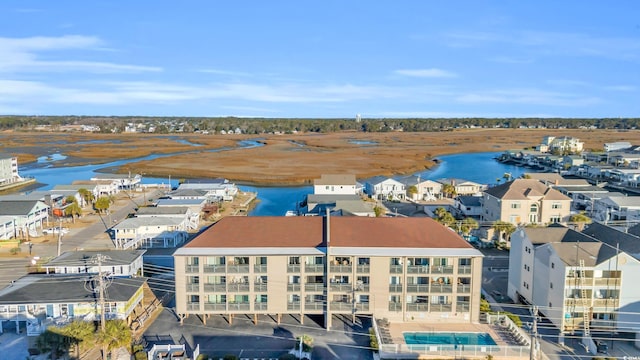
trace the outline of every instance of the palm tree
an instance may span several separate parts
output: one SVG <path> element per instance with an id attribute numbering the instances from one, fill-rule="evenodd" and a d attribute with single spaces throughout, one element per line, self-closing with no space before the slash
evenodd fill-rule
<path id="1" fill-rule="evenodd" d="M 91 344 L 94 337 L 95 327 L 93 323 L 85 321 L 74 321 L 63 327 L 60 329 L 60 333 L 67 337 L 72 344 L 75 344 L 76 348 L 76 357 L 80 358 L 80 345 L 83 343 Z"/>
<path id="2" fill-rule="evenodd" d="M 102 358 L 106 359 L 108 354 L 114 349 L 125 346 L 129 346 L 133 339 L 131 331 L 124 320 L 111 320 L 105 322 L 104 331 L 100 330 L 96 333 L 96 343 L 102 347 Z"/>
<path id="3" fill-rule="evenodd" d="M 448 197 L 452 197 L 456 195 L 456 193 L 455 186 L 454 186 L 450 184 L 445 184 L 442 186 L 442 190 L 441 190 L 443 194 Z"/>
<path id="4" fill-rule="evenodd" d="M 571 223 L 575 223 L 579 231 L 582 231 L 585 225 L 586 224 L 590 224 L 592 223 L 592 219 L 585 214 L 585 212 L 581 212 L 581 213 L 573 215 L 569 218 Z"/>
<path id="5" fill-rule="evenodd" d="M 68 203 L 69 205 L 65 207 L 64 212 L 65 216 L 71 216 L 74 223 L 75 223 L 75 219 L 77 215 L 79 217 L 82 213 L 82 209 L 79 205 L 76 198 L 74 196 L 70 196 L 66 198 L 67 205 Z"/>
<path id="6" fill-rule="evenodd" d="M 416 186 L 414 185 L 412 185 L 407 188 L 407 194 L 412 198 L 414 198 L 415 195 L 418 194 L 418 190 Z"/>
<path id="7" fill-rule="evenodd" d="M 90 204 L 92 204 L 95 199 L 95 197 L 92 192 L 84 188 L 80 188 L 79 190 L 78 188 L 78 192 L 84 201 L 85 205 Z"/>
<path id="8" fill-rule="evenodd" d="M 498 233 L 498 242 L 501 242 L 501 240 L 507 240 L 510 236 L 516 229 L 516 227 L 512 224 L 511 223 L 498 220 L 493 223 L 492 228 L 492 229 Z"/>
<path id="9" fill-rule="evenodd" d="M 452 214 L 447 211 L 443 208 L 442 207 L 438 207 L 434 212 L 436 216 L 436 221 L 446 226 L 450 227 L 455 223 L 455 219 Z"/>
<path id="10" fill-rule="evenodd" d="M 95 203 L 94 205 L 95 209 L 99 212 L 108 211 L 109 208 L 111 204 L 111 200 L 107 197 L 105 196 L 101 196 L 103 197 L 98 198 Z"/>
<path id="11" fill-rule="evenodd" d="M 473 230 L 478 228 L 479 226 L 478 222 L 474 219 L 469 217 L 467 217 L 460 222 L 460 230 L 463 234 L 467 235 Z"/>

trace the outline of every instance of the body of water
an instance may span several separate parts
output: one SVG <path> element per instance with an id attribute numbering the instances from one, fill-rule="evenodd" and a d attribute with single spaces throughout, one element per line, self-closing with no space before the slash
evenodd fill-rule
<path id="1" fill-rule="evenodd" d="M 493 160 L 500 152 L 487 152 L 483 153 L 473 153 L 439 156 L 440 164 L 435 168 L 417 173 L 421 178 L 435 180 L 443 178 L 459 178 L 485 184 L 495 184 L 497 179 L 504 183 L 503 175 L 508 172 L 515 178 L 530 170 L 524 168 L 503 164 Z M 59 184 L 69 184 L 75 180 L 87 180 L 94 176 L 100 169 L 115 167 L 123 165 L 127 163 L 170 156 L 175 154 L 157 154 L 135 159 L 122 160 L 96 165 L 61 167 L 42 166 L 42 164 L 37 164 L 21 167 L 19 172 L 23 176 L 34 177 L 40 183 L 45 184 L 44 190 L 50 189 Z M 313 192 L 313 186 L 291 187 L 270 187 L 248 186 L 242 185 L 238 187 L 244 191 L 258 192 L 258 202 L 255 208 L 250 212 L 250 216 L 282 216 L 289 210 L 296 210 L 296 204 L 302 201 L 305 196 Z M 169 184 L 169 178 L 159 178 L 143 177 L 142 184 Z M 256 141 L 243 141 L 238 145 L 249 148 L 263 145 Z M 171 179 L 171 186 L 177 186 L 179 176 Z"/>

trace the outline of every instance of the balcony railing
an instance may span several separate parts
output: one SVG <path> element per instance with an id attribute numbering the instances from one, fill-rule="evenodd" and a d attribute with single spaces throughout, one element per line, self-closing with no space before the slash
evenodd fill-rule
<path id="1" fill-rule="evenodd" d="M 471 274 L 472 269 L 471 266 L 465 265 L 459 265 L 458 268 L 458 274 Z"/>
<path id="2" fill-rule="evenodd" d="M 402 311 L 402 303 L 393 302 L 389 302 L 389 311 L 395 311 L 397 312 Z"/>
<path id="3" fill-rule="evenodd" d="M 330 310 L 335 311 L 347 311 L 351 312 L 353 309 L 353 305 L 349 302 L 332 301 L 331 303 L 330 301 Z"/>
<path id="4" fill-rule="evenodd" d="M 305 272 L 310 273 L 320 273 L 324 272 L 324 264 L 306 264 L 305 267 Z"/>
<path id="5" fill-rule="evenodd" d="M 228 310 L 231 311 L 249 311 L 250 309 L 250 303 L 246 302 L 247 303 L 229 303 L 228 306 Z"/>
<path id="6" fill-rule="evenodd" d="M 227 272 L 230 273 L 249 273 L 250 267 L 249 265 L 228 265 L 227 268 Z"/>
<path id="7" fill-rule="evenodd" d="M 390 284 L 389 287 L 389 291 L 392 292 L 402 292 L 402 284 Z"/>
<path id="8" fill-rule="evenodd" d="M 429 285 L 427 284 L 408 284 L 407 287 L 407 292 L 413 292 L 411 293 L 419 292 L 424 293 L 429 292 Z"/>
<path id="9" fill-rule="evenodd" d="M 460 301 L 456 303 L 456 311 L 459 312 L 469 312 L 470 310 L 470 303 L 468 302 L 464 302 Z"/>
<path id="10" fill-rule="evenodd" d="M 225 292 L 226 290 L 226 283 L 218 283 L 216 284 L 204 284 L 204 291 L 207 292 Z"/>
<path id="11" fill-rule="evenodd" d="M 452 311 L 452 304 L 430 304 L 430 311 L 433 312 L 448 312 Z"/>
<path id="12" fill-rule="evenodd" d="M 565 301 L 566 306 L 590 306 L 591 299 L 589 298 L 567 298 Z"/>
<path id="13" fill-rule="evenodd" d="M 352 271 L 352 265 L 330 265 L 330 272 L 335 273 L 351 273 Z"/>
<path id="14" fill-rule="evenodd" d="M 187 292 L 199 292 L 199 284 L 197 283 L 190 283 L 192 284 L 187 284 Z"/>
<path id="15" fill-rule="evenodd" d="M 267 265 L 265 264 L 257 264 L 259 265 L 254 265 L 254 273 L 266 273 L 267 271 Z"/>
<path id="16" fill-rule="evenodd" d="M 249 284 L 227 284 L 228 290 L 230 292 L 248 292 L 249 290 Z"/>
<path id="17" fill-rule="evenodd" d="M 356 311 L 369 311 L 369 303 L 367 302 L 360 302 L 355 304 Z"/>
<path id="18" fill-rule="evenodd" d="M 226 311 L 226 303 L 205 303 L 204 306 L 205 311 Z"/>
<path id="19" fill-rule="evenodd" d="M 431 266 L 431 273 L 436 274 L 453 274 L 453 266 Z"/>
<path id="20" fill-rule="evenodd" d="M 297 292 L 300 291 L 301 285 L 297 283 L 293 284 L 287 284 L 287 291 L 293 291 Z"/>
<path id="21" fill-rule="evenodd" d="M 323 283 L 307 283 L 309 284 L 305 284 L 305 291 L 309 292 L 313 292 L 324 291 L 325 286 L 324 285 Z"/>
<path id="22" fill-rule="evenodd" d="M 611 298 L 609 299 L 597 299 L 593 300 L 593 306 L 596 307 L 618 307 L 619 303 L 618 299 Z"/>
<path id="23" fill-rule="evenodd" d="M 199 271 L 199 265 L 186 265 L 185 268 L 185 272 L 188 273 L 198 273 Z"/>
<path id="24" fill-rule="evenodd" d="M 288 311 L 299 310 L 301 305 L 300 301 L 297 301 L 293 302 L 288 302 L 287 305 L 287 309 Z"/>
<path id="25" fill-rule="evenodd" d="M 595 278 L 595 285 L 598 286 L 607 286 L 611 287 L 620 286 L 620 279 L 618 278 Z"/>
<path id="26" fill-rule="evenodd" d="M 356 270 L 357 273 L 369 273 L 370 271 L 370 265 L 357 265 Z"/>
<path id="27" fill-rule="evenodd" d="M 369 284 L 364 284 L 356 286 L 355 291 L 364 292 L 369 292 L 369 288 L 370 288 Z"/>
<path id="28" fill-rule="evenodd" d="M 287 267 L 287 272 L 290 273 L 300 273 L 301 268 L 299 264 L 288 264 Z"/>
<path id="29" fill-rule="evenodd" d="M 431 287 L 431 292 L 434 293 L 451 293 L 453 288 L 453 286 L 452 285 L 442 284 L 432 284 Z"/>
<path id="30" fill-rule="evenodd" d="M 257 311 L 266 311 L 268 308 L 268 303 L 266 302 L 255 302 L 254 305 L 254 310 Z"/>
<path id="31" fill-rule="evenodd" d="M 403 273 L 403 266 L 401 265 L 390 265 L 390 267 L 389 269 L 391 274 L 394 274 Z"/>
<path id="32" fill-rule="evenodd" d="M 457 287 L 457 293 L 470 293 L 471 287 L 469 284 L 458 284 Z"/>
<path id="33" fill-rule="evenodd" d="M 330 286 L 331 291 L 349 292 L 352 291 L 353 287 L 353 284 L 343 283 L 331 283 Z"/>
<path id="34" fill-rule="evenodd" d="M 259 292 L 266 292 L 267 290 L 267 283 L 254 283 L 254 291 Z"/>
<path id="35" fill-rule="evenodd" d="M 213 264 L 205 264 L 203 270 L 206 273 L 225 273 L 226 271 L 226 267 L 225 265 Z"/>
<path id="36" fill-rule="evenodd" d="M 324 308 L 324 303 L 320 301 L 305 301 L 304 307 L 305 305 L 305 310 L 323 310 Z"/>
<path id="37" fill-rule="evenodd" d="M 590 277 L 584 277 L 582 281 L 580 277 L 567 277 L 566 280 L 565 284 L 567 285 L 574 286 L 581 286 L 583 283 L 585 287 L 589 287 L 592 286 L 594 278 Z"/>
<path id="38" fill-rule="evenodd" d="M 408 265 L 407 268 L 407 273 L 414 274 L 425 274 L 429 273 L 429 266 L 427 265 Z"/>
<path id="39" fill-rule="evenodd" d="M 198 303 L 187 303 L 187 310 L 190 311 L 198 311 L 200 308 L 200 304 Z"/>
<path id="40" fill-rule="evenodd" d="M 429 307 L 429 304 L 427 303 L 407 303 L 406 306 L 406 311 L 410 312 L 423 311 L 428 311 Z"/>

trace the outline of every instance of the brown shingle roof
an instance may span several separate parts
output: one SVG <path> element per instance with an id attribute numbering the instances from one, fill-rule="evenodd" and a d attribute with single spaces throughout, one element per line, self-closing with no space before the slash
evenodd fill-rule
<path id="1" fill-rule="evenodd" d="M 279 247 L 325 247 L 324 230 L 326 217 L 225 217 L 188 243 L 185 248 Z M 409 248 L 473 248 L 466 241 L 449 229 L 429 218 L 382 218 L 360 217 L 331 217 L 329 221 L 331 225 L 330 244 L 336 247 L 386 247 Z"/>
<path id="2" fill-rule="evenodd" d="M 320 179 L 314 179 L 314 185 L 356 185 L 356 179 L 355 175 L 351 174 L 322 174 Z"/>
<path id="3" fill-rule="evenodd" d="M 516 179 L 512 181 L 486 190 L 485 193 L 504 200 L 523 200 L 528 199 L 527 195 L 531 194 L 533 196 L 543 196 L 545 200 L 572 200 L 558 191 L 547 186 L 535 179 Z"/>

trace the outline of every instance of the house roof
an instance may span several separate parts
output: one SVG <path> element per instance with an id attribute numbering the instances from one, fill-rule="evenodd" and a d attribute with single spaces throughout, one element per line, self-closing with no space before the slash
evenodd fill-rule
<path id="1" fill-rule="evenodd" d="M 441 179 L 436 180 L 437 182 L 443 184 L 447 184 L 455 186 L 462 185 L 482 185 L 468 180 L 457 178 L 443 178 Z"/>
<path id="2" fill-rule="evenodd" d="M 576 266 L 580 265 L 580 260 L 583 260 L 585 266 L 592 267 L 610 258 L 612 256 L 608 256 L 601 251 L 604 245 L 599 242 L 574 242 L 570 243 L 550 243 L 543 246 L 549 246 L 553 248 L 560 259 L 568 266 Z"/>
<path id="3" fill-rule="evenodd" d="M 115 229 L 131 229 L 138 228 L 144 226 L 169 226 L 173 225 L 175 226 L 179 225 L 185 221 L 184 217 L 177 216 L 175 217 L 139 217 L 127 218 L 122 221 L 114 226 L 112 227 Z"/>
<path id="4" fill-rule="evenodd" d="M 482 197 L 478 196 L 468 196 L 464 195 L 466 196 L 459 196 L 455 199 L 458 201 L 462 204 L 466 206 L 472 207 L 474 206 L 476 207 L 481 206 L 481 201 Z"/>
<path id="5" fill-rule="evenodd" d="M 67 276 L 35 275 L 31 274 L 23 277 L 17 280 L 12 284 L 0 290 L 0 304 L 27 304 L 92 302 L 98 301 L 98 296 L 95 292 L 87 290 L 91 284 L 86 280 L 91 277 L 85 276 Z M 107 302 L 124 302 L 130 300 L 134 295 L 147 280 L 144 278 L 113 278 L 108 288 L 105 292 L 105 297 Z"/>
<path id="6" fill-rule="evenodd" d="M 366 183 L 373 185 L 379 184 L 385 181 L 389 180 L 398 181 L 391 178 L 384 176 L 375 176 L 371 178 L 370 177 L 367 181 L 366 179 Z"/>
<path id="7" fill-rule="evenodd" d="M 157 206 L 173 206 L 171 207 L 180 206 L 191 206 L 202 205 L 204 204 L 206 200 L 204 199 L 160 199 L 156 201 Z"/>
<path id="8" fill-rule="evenodd" d="M 334 203 L 337 201 L 355 201 L 362 202 L 362 198 L 358 195 L 352 194 L 308 194 L 307 197 L 307 203 L 321 204 Z"/>
<path id="9" fill-rule="evenodd" d="M 183 215 L 189 213 L 189 207 L 170 206 L 162 207 L 155 207 L 150 206 L 146 207 L 140 207 L 136 212 L 136 216 L 155 215 L 169 215 L 173 214 L 178 215 Z"/>
<path id="10" fill-rule="evenodd" d="M 561 186 L 557 186 L 556 189 L 560 189 L 571 193 L 608 193 L 609 191 L 601 187 L 593 185 L 589 185 L 585 186 L 573 186 L 567 187 Z"/>
<path id="11" fill-rule="evenodd" d="M 549 182 L 554 183 L 555 181 L 559 181 L 563 180 L 563 178 L 560 174 L 556 173 L 526 173 L 522 175 L 526 177 L 526 178 Z"/>
<path id="12" fill-rule="evenodd" d="M 111 179 L 103 179 L 99 180 L 76 180 L 72 182 L 72 185 L 86 185 L 90 184 L 101 185 L 113 185 L 115 180 Z"/>
<path id="13" fill-rule="evenodd" d="M 225 217 L 193 239 L 183 248 L 275 248 L 282 247 L 295 248 L 326 247 L 326 235 L 324 228 L 327 220 L 330 224 L 329 240 L 331 247 L 353 247 L 402 248 L 428 248 L 473 249 L 471 245 L 454 232 L 430 218 L 385 218 L 363 217 L 286 217 Z"/>
<path id="14" fill-rule="evenodd" d="M 125 180 L 134 179 L 135 177 L 135 173 L 134 175 L 126 174 L 96 174 L 92 176 L 92 179 L 99 179 L 120 180 Z"/>
<path id="15" fill-rule="evenodd" d="M 0 216 L 5 215 L 9 216 L 12 215 L 16 215 L 20 216 L 29 214 L 34 207 L 36 207 L 37 203 L 42 201 L 36 200 L 28 200 L 22 201 L 18 200 L 6 201 L 0 201 Z"/>
<path id="16" fill-rule="evenodd" d="M 640 197 L 636 196 L 628 196 L 622 195 L 620 196 L 612 196 L 604 197 L 599 201 L 607 202 L 616 205 L 620 207 L 640 207 Z"/>
<path id="17" fill-rule="evenodd" d="M 522 229 L 531 243 L 535 246 L 553 242 L 584 242 L 595 241 L 592 237 L 560 225 L 554 225 L 542 228 L 532 228 L 526 227 Z"/>
<path id="18" fill-rule="evenodd" d="M 58 185 L 54 186 L 53 190 L 74 190 L 76 191 L 80 189 L 85 189 L 91 191 L 97 187 L 98 185 L 94 183 L 89 183 L 91 184 L 66 184 Z"/>
<path id="19" fill-rule="evenodd" d="M 146 250 L 108 250 L 106 251 L 74 251 L 66 252 L 44 264 L 44 267 L 65 266 L 74 266 L 93 265 L 97 266 L 93 260 L 98 254 L 105 255 L 105 260 L 101 265 L 108 266 L 117 266 L 130 264 L 143 255 Z"/>
<path id="20" fill-rule="evenodd" d="M 594 223 L 587 225 L 582 232 L 604 243 L 608 244 L 610 248 L 614 249 L 617 247 L 622 251 L 640 260 L 640 238 L 632 233 L 625 233 L 614 228 L 600 223 L 594 222 Z"/>
<path id="21" fill-rule="evenodd" d="M 546 200 L 563 200 L 570 201 L 571 199 L 558 191 L 547 186 L 535 179 L 515 179 L 515 180 L 487 189 L 484 192 L 497 198 L 505 200 L 526 200 L 532 197 L 542 197 Z"/>
<path id="22" fill-rule="evenodd" d="M 207 190 L 201 189 L 178 189 L 168 193 L 167 196 L 171 197 L 174 196 L 194 196 L 205 197 L 208 192 Z"/>
<path id="23" fill-rule="evenodd" d="M 320 179 L 314 179 L 314 185 L 356 185 L 356 179 L 355 175 L 351 174 L 322 174 Z"/>

